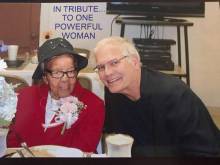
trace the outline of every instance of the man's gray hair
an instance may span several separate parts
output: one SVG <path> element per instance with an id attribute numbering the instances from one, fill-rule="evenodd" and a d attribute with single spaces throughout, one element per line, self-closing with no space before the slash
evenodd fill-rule
<path id="1" fill-rule="evenodd" d="M 111 37 L 105 38 L 99 41 L 94 49 L 94 53 L 96 56 L 97 51 L 101 48 L 107 45 L 119 46 L 117 47 L 119 47 L 121 51 L 123 56 L 134 56 L 138 57 L 138 58 L 140 62 L 140 56 L 138 52 L 133 43 L 126 39 L 118 36 L 113 36 Z"/>

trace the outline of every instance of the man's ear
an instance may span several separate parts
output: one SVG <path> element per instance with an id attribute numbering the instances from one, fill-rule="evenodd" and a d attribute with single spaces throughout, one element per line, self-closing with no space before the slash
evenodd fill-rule
<path id="1" fill-rule="evenodd" d="M 135 67 L 139 67 L 140 65 L 140 61 L 138 57 L 136 56 L 132 56 L 131 60 L 132 58 L 132 63 L 133 63 Z"/>

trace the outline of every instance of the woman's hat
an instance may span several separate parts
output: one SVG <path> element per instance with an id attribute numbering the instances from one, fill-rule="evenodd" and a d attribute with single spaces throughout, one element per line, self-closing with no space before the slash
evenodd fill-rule
<path id="1" fill-rule="evenodd" d="M 66 39 L 60 38 L 56 38 L 48 40 L 39 47 L 38 52 L 38 61 L 39 63 L 32 77 L 32 79 L 37 80 L 41 79 L 44 71 L 42 70 L 41 65 L 43 62 L 47 61 L 56 56 L 58 56 L 64 54 L 70 54 L 74 56 L 75 59 L 76 57 L 77 63 L 77 71 L 81 70 L 82 69 L 87 66 L 88 62 L 88 60 L 87 58 L 82 56 L 75 52 L 73 47 Z"/>

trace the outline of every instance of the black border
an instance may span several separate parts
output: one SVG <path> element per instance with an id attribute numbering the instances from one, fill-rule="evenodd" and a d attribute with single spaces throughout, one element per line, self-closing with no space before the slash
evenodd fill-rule
<path id="1" fill-rule="evenodd" d="M 118 0 L 0 0 L 0 3 L 4 2 L 5 3 L 14 3 L 18 2 L 23 3 L 63 3 L 74 2 L 72 3 L 77 2 L 107 2 L 120 1 Z M 130 1 L 134 1 L 138 2 L 139 1 L 139 2 L 143 1 L 147 1 L 148 0 L 119 0 L 122 1 L 126 2 Z M 220 0 L 203 0 L 206 2 L 220 2 Z M 183 0 L 186 1 L 192 1 L 190 0 Z M 179 0 L 174 0 L 177 1 Z M 165 1 L 167 0 L 163 0 Z"/>
<path id="2" fill-rule="evenodd" d="M 10 165 L 8 164 L 17 165 L 67 165 L 160 165 L 198 165 L 219 165 L 220 163 L 220 158 L 203 158 L 199 157 L 195 158 L 162 158 L 158 157 L 156 158 L 33 158 L 10 158 L 0 159 L 0 164 L 3 165 Z"/>

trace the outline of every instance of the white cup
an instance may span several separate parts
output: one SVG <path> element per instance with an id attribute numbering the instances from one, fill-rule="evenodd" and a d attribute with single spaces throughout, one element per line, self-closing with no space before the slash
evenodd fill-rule
<path id="1" fill-rule="evenodd" d="M 131 150 L 133 142 L 134 141 L 132 137 L 128 135 L 120 134 L 114 134 L 112 135 L 108 135 L 106 138 L 107 152 L 107 156 L 110 157 L 131 157 Z"/>
<path id="2" fill-rule="evenodd" d="M 18 47 L 20 46 L 16 45 L 8 45 L 8 60 L 11 61 L 16 61 L 17 57 Z"/>
<path id="3" fill-rule="evenodd" d="M 8 129 L 2 128 L 0 128 L 0 158 L 5 155 L 7 148 L 6 139 L 8 131 Z"/>

